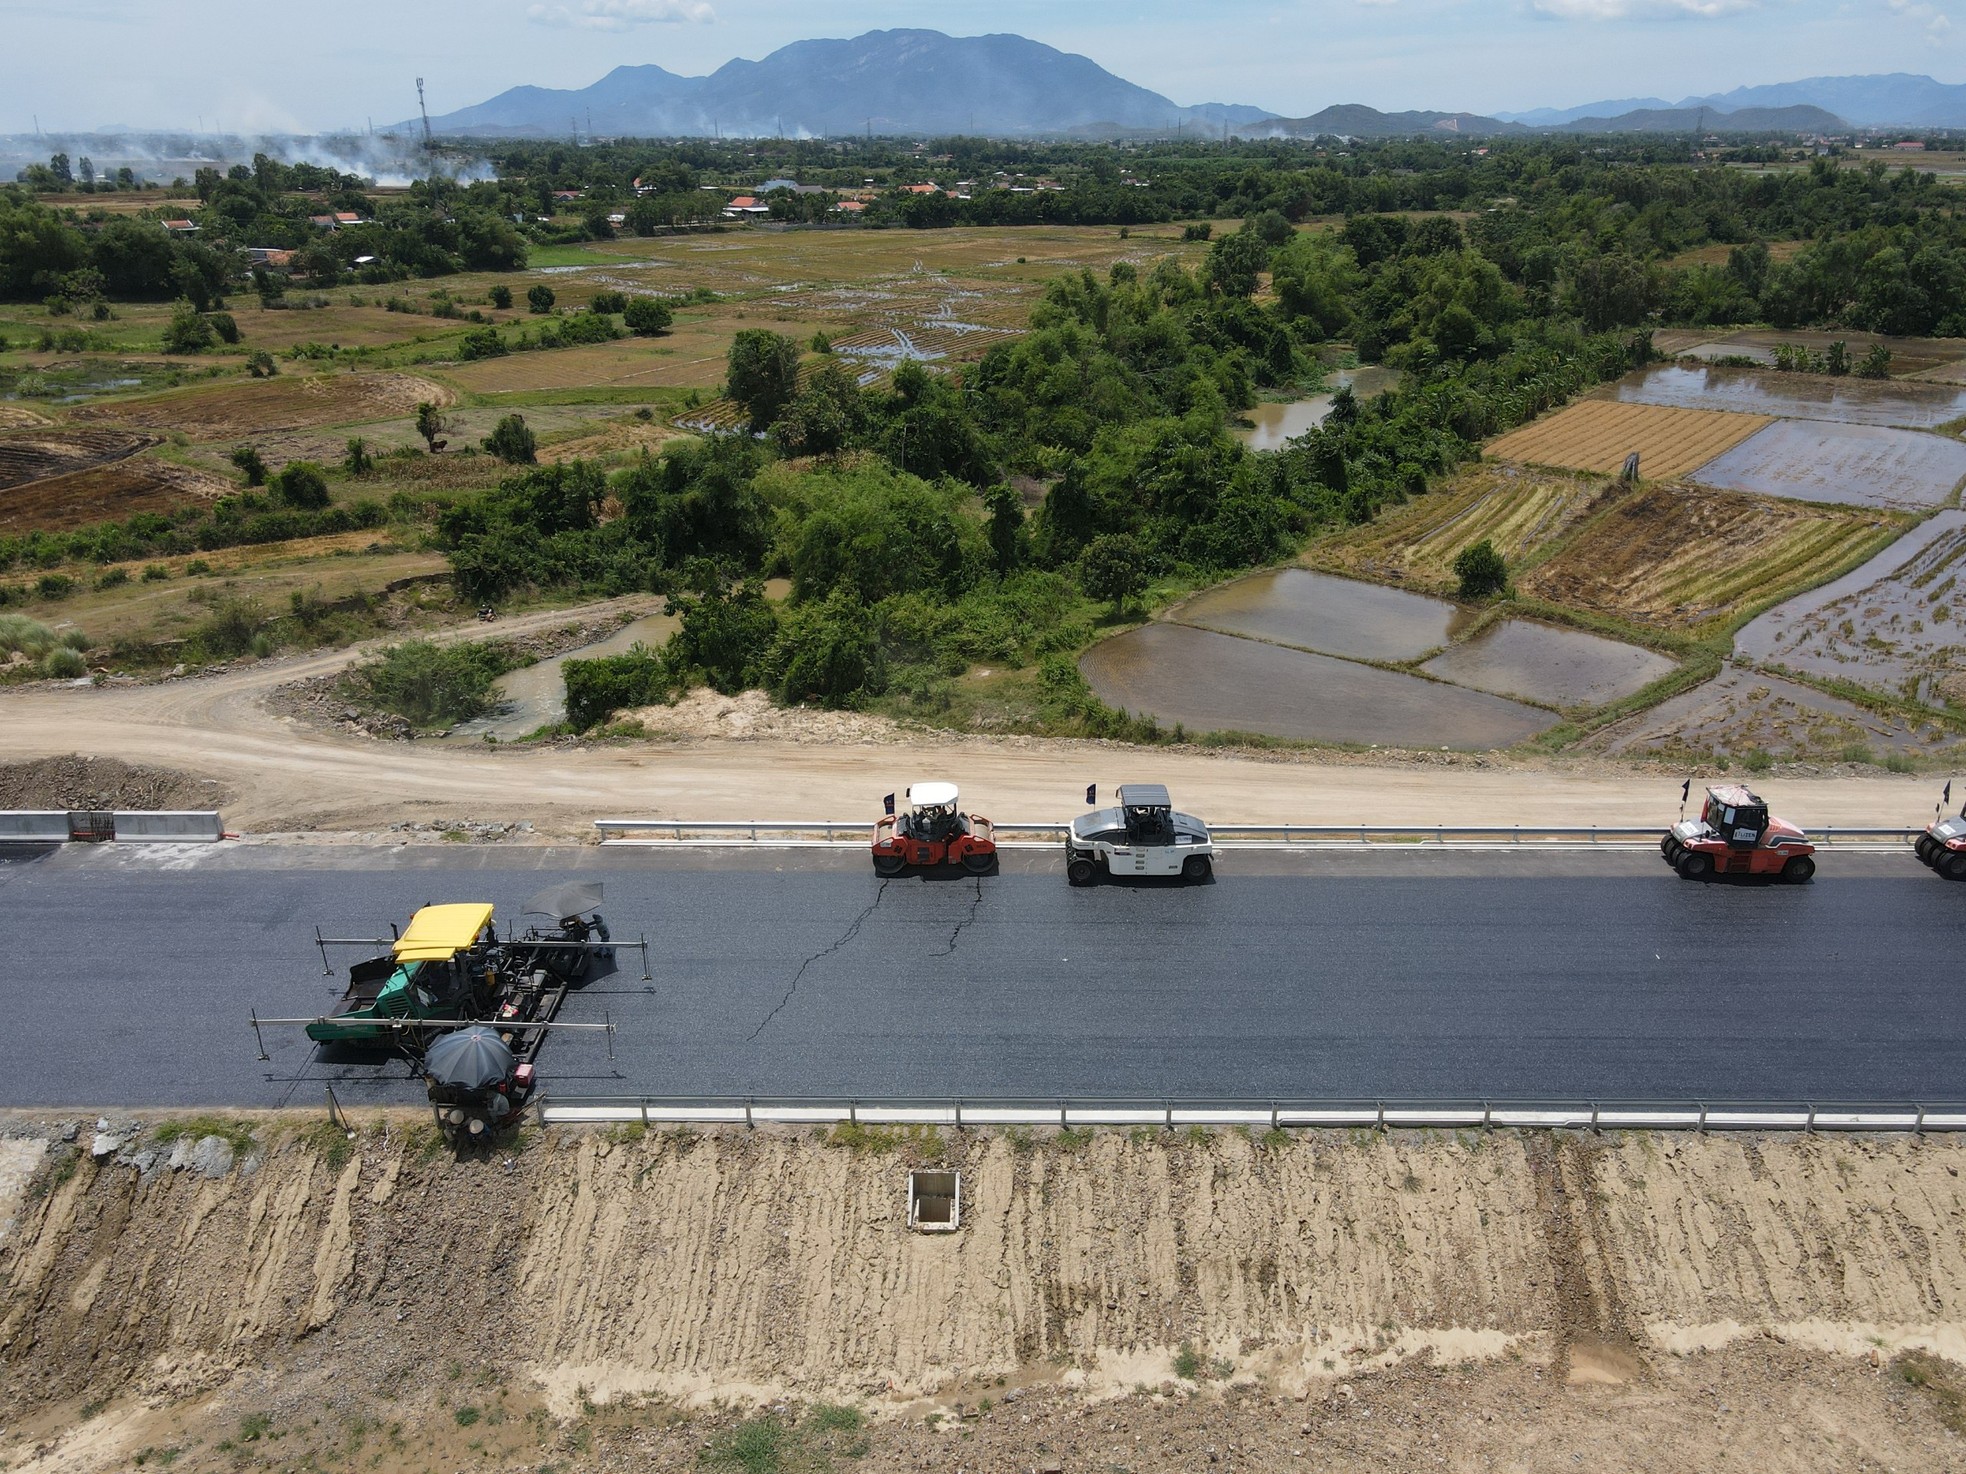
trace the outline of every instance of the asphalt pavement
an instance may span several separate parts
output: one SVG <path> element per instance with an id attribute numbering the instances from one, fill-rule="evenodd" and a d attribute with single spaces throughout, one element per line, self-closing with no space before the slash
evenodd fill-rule
<path id="1" fill-rule="evenodd" d="M 425 902 L 491 900 L 507 920 L 531 892 L 568 875 L 603 880 L 616 939 L 651 938 L 652 982 L 632 952 L 571 999 L 563 1019 L 617 1024 L 612 1038 L 556 1033 L 541 1052 L 539 1071 L 554 1095 L 719 1094 L 975 1097 L 1913 1100 L 1966 1099 L 1966 1014 L 1958 968 L 1966 894 L 1903 855 L 1824 854 L 1815 884 L 1684 883 L 1653 854 L 1397 852 L 1224 855 L 1214 883 L 1066 885 L 1053 852 L 1010 855 L 997 876 L 878 880 L 859 853 L 226 845 L 0 851 L 0 993 L 9 1005 L 0 1106 L 316 1106 L 330 1081 L 344 1104 L 422 1099 L 401 1060 L 324 1061 L 297 1029 L 268 1030 L 262 1062 L 248 1016 L 311 1016 L 331 1009 L 343 980 L 324 975 L 312 935 L 381 936 Z"/>

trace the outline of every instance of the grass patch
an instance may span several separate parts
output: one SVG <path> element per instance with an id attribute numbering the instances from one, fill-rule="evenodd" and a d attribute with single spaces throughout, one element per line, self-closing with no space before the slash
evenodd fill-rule
<path id="1" fill-rule="evenodd" d="M 1207 1374 L 1206 1360 L 1189 1342 L 1182 1342 L 1173 1360 L 1173 1372 L 1178 1379 L 1189 1381 L 1201 1381 Z"/>
<path id="2" fill-rule="evenodd" d="M 233 1119 L 208 1115 L 163 1121 L 153 1129 L 152 1137 L 159 1145 L 171 1145 L 182 1140 L 196 1141 L 215 1135 L 225 1140 L 236 1155 L 243 1155 L 256 1144 L 251 1129 L 246 1123 Z"/>
<path id="3" fill-rule="evenodd" d="M 1902 1353 L 1891 1362 L 1891 1370 L 1901 1381 L 1925 1393 L 1942 1425 L 1954 1434 L 1966 1434 L 1966 1388 L 1962 1387 L 1960 1375 L 1950 1364 L 1927 1352 L 1913 1350 Z"/>
<path id="4" fill-rule="evenodd" d="M 906 1151 L 924 1157 L 939 1156 L 944 1148 L 940 1130 L 932 1125 L 872 1125 L 850 1121 L 837 1124 L 826 1136 L 828 1146 L 847 1149 L 858 1153 Z"/>
<path id="5" fill-rule="evenodd" d="M 300 1130 L 296 1139 L 320 1156 L 329 1171 L 338 1172 L 355 1154 L 356 1144 L 345 1131 L 329 1120 L 321 1120 Z"/>

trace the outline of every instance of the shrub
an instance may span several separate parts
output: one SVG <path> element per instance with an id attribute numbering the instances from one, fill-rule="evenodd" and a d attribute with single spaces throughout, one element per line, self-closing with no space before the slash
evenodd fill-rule
<path id="1" fill-rule="evenodd" d="M 495 642 L 468 642 L 440 646 L 424 639 L 393 646 L 353 669 L 342 683 L 348 697 L 404 717 L 419 727 L 444 726 L 477 717 L 491 708 L 493 682 L 524 662 L 510 646 Z"/>
<path id="2" fill-rule="evenodd" d="M 528 308 L 531 313 L 541 315 L 549 313 L 553 310 L 556 300 L 556 296 L 552 289 L 542 284 L 534 286 L 528 290 L 527 297 Z"/>
<path id="3" fill-rule="evenodd" d="M 269 378 L 278 375 L 277 364 L 271 353 L 263 349 L 257 349 L 248 354 L 246 365 L 249 375 L 255 378 Z"/>
<path id="4" fill-rule="evenodd" d="M 486 326 L 466 332 L 459 341 L 456 355 L 460 361 L 474 361 L 506 355 L 509 351 L 504 340 L 494 327 Z"/>
<path id="5" fill-rule="evenodd" d="M 680 686 L 665 655 L 638 644 L 625 653 L 585 660 L 567 660 L 561 667 L 565 684 L 567 721 L 578 731 L 585 731 L 603 722 L 619 710 L 649 705 L 668 697 Z"/>
<path id="6" fill-rule="evenodd" d="M 485 450 L 499 459 L 510 464 L 533 464 L 536 460 L 536 438 L 521 415 L 514 413 L 502 417 L 482 443 Z"/>
<path id="7" fill-rule="evenodd" d="M 37 580 L 35 587 L 38 595 L 45 600 L 58 600 L 66 597 L 74 591 L 75 583 L 71 577 L 57 573 L 42 574 Z"/>
<path id="8" fill-rule="evenodd" d="M 160 563 L 152 563 L 143 568 L 142 581 L 148 583 L 166 581 L 170 576 L 169 568 L 165 565 Z"/>
<path id="9" fill-rule="evenodd" d="M 233 465 L 241 471 L 249 488 L 265 485 L 267 470 L 263 458 L 254 446 L 239 446 L 231 454 L 230 459 Z"/>
<path id="10" fill-rule="evenodd" d="M 1461 550 L 1454 561 L 1453 570 L 1459 581 L 1459 595 L 1466 599 L 1482 599 L 1505 592 L 1508 587 L 1507 569 L 1503 557 L 1488 538 Z"/>
<path id="11" fill-rule="evenodd" d="M 294 461 L 270 478 L 270 488 L 284 505 L 303 510 L 312 510 L 326 507 L 331 499 L 323 470 L 312 462 Z"/>
<path id="12" fill-rule="evenodd" d="M 229 598 L 218 602 L 204 621 L 194 627 L 186 640 L 191 654 L 205 658 L 225 659 L 243 654 L 251 650 L 264 622 L 264 611 L 257 601 L 251 599 Z"/>
<path id="13" fill-rule="evenodd" d="M 512 306 L 513 298 L 510 287 L 503 284 L 495 284 L 489 290 L 488 297 L 491 305 L 495 308 L 502 309 L 508 309 Z"/>
<path id="14" fill-rule="evenodd" d="M 368 474 L 373 470 L 373 459 L 362 437 L 350 437 L 346 443 L 346 453 L 344 459 L 344 468 L 351 476 L 360 476 Z"/>
<path id="15" fill-rule="evenodd" d="M 240 340 L 240 330 L 233 316 L 225 312 L 214 312 L 206 316 L 206 320 L 211 326 L 217 337 L 228 345 L 237 344 Z"/>
<path id="16" fill-rule="evenodd" d="M 673 322 L 673 312 L 667 303 L 657 298 L 646 296 L 635 296 L 628 300 L 623 310 L 624 321 L 629 330 L 637 336 L 656 336 L 667 330 Z"/>
<path id="17" fill-rule="evenodd" d="M 589 311 L 601 314 L 620 314 L 625 311 L 627 299 L 626 294 L 617 290 L 602 290 L 594 295 L 589 304 Z"/>
<path id="18" fill-rule="evenodd" d="M 107 569 L 96 579 L 95 586 L 97 590 L 106 590 L 127 584 L 130 580 L 128 570 L 120 566 Z"/>
<path id="19" fill-rule="evenodd" d="M 196 354 L 213 346 L 217 335 L 212 325 L 189 301 L 181 300 L 174 305 L 172 316 L 162 335 L 162 348 L 168 354 Z"/>
<path id="20" fill-rule="evenodd" d="M 45 675 L 55 679 L 75 679 L 87 674 L 86 663 L 80 653 L 64 646 L 51 650 L 43 660 L 42 668 Z"/>

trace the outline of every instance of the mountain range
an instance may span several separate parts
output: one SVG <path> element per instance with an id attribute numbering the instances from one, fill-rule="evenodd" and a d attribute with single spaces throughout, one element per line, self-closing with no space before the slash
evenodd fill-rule
<path id="1" fill-rule="evenodd" d="M 1486 135 L 1531 131 L 1821 133 L 1888 125 L 1966 128 L 1966 89 L 1921 76 L 1828 77 L 1756 87 L 1672 103 L 1654 96 L 1490 116 L 1461 112 L 1384 112 L 1358 104 L 1339 104 L 1304 118 L 1284 118 L 1254 106 L 1218 103 L 1185 106 L 1114 75 L 1087 58 L 1008 33 L 958 39 L 929 29 L 872 31 L 855 38 L 799 41 L 755 61 L 736 58 L 706 77 L 684 77 L 653 64 L 622 65 L 585 89 L 514 87 L 484 102 L 432 118 L 433 130 L 451 136 L 840 136 L 858 133 L 1108 137 L 1190 130 L 1256 137 Z M 414 132 L 415 120 L 394 127 Z"/>
<path id="2" fill-rule="evenodd" d="M 432 128 L 444 134 L 594 134 L 646 136 L 839 136 L 869 131 L 888 134 L 1059 134 L 1237 127 L 1269 116 L 1262 108 L 1217 104 L 1186 107 L 1113 75 L 1088 59 L 1011 34 L 958 38 L 927 30 L 874 31 L 849 40 L 810 40 L 789 44 L 759 61 L 732 60 L 707 77 L 683 77 L 654 65 L 620 66 L 590 87 L 571 91 L 519 86 L 478 105 L 432 119 Z"/>

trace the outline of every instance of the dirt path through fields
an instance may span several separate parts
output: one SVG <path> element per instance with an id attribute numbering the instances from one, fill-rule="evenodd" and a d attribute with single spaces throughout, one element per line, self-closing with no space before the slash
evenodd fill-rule
<path id="1" fill-rule="evenodd" d="M 405 820 L 457 817 L 530 820 L 541 838 L 587 837 L 598 815 L 835 819 L 860 815 L 895 786 L 929 775 L 957 779 L 971 802 L 1001 821 L 1043 820 L 1076 811 L 1086 784 L 1151 779 L 1168 782 L 1180 803 L 1218 822 L 1652 825 L 1677 813 L 1677 783 L 1667 773 L 1566 759 L 1544 768 L 1517 761 L 1423 754 L 1383 761 L 1366 755 L 1139 750 L 1098 742 L 884 732 L 873 722 L 862 742 L 803 741 L 780 736 L 503 750 L 385 741 L 327 732 L 267 711 L 266 695 L 279 685 L 337 671 L 361 654 L 359 649 L 268 661 L 201 678 L 113 688 L 36 687 L 0 693 L 0 763 L 80 751 L 220 779 L 231 793 L 227 823 L 245 832 L 367 831 Z M 1924 822 L 1931 780 L 1881 775 L 1782 779 L 1774 788 L 1784 811 L 1813 826 Z M 645 596 L 596 606 L 532 613 L 456 630 L 453 637 L 487 638 L 549 629 L 608 611 L 648 612 L 657 602 Z"/>

